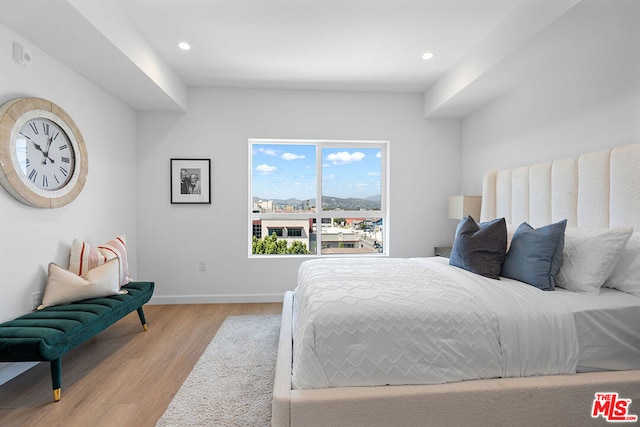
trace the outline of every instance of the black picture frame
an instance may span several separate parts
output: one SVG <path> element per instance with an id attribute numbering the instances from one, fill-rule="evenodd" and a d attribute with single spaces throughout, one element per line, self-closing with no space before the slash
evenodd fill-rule
<path id="1" fill-rule="evenodd" d="M 172 158 L 170 161 L 170 176 L 171 204 L 211 204 L 211 159 Z"/>

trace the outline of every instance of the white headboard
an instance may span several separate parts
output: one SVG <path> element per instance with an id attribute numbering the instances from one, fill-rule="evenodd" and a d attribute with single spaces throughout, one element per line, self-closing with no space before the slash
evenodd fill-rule
<path id="1" fill-rule="evenodd" d="M 526 221 L 535 228 L 567 218 L 569 227 L 604 227 L 633 226 L 635 231 L 640 231 L 640 143 L 618 147 L 606 152 L 583 153 L 579 158 L 557 160 L 518 168 L 486 173 L 483 179 L 481 222 L 505 216 L 507 224 L 517 225 Z"/>

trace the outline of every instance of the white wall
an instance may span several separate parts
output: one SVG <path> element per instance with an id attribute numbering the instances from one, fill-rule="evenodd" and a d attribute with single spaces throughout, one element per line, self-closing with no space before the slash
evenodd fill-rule
<path id="1" fill-rule="evenodd" d="M 46 270 L 49 262 L 55 262 L 67 268 L 69 251 L 73 238 L 85 239 L 90 242 L 101 243 L 120 233 L 126 233 L 131 249 L 130 267 L 136 272 L 136 229 L 135 178 L 136 152 L 135 148 L 136 128 L 136 115 L 134 111 L 2 26 L 0 26 L 0 103 L 16 97 L 34 96 L 49 99 L 67 111 L 74 119 L 84 137 L 89 157 L 89 170 L 85 188 L 77 199 L 67 206 L 56 209 L 40 209 L 29 207 L 13 199 L 4 189 L 0 188 L 0 224 L 1 229 L 0 260 L 0 285 L 2 296 L 0 300 L 0 321 L 5 321 L 30 311 L 32 307 L 32 292 L 43 291 L 46 281 Z M 15 40 L 25 45 L 33 58 L 30 68 L 22 68 L 12 61 L 12 45 Z"/>
<path id="2" fill-rule="evenodd" d="M 520 85 L 506 95 L 463 119 L 462 148 L 462 191 L 467 194 L 480 194 L 482 176 L 487 170 L 510 168 L 558 158 L 572 157 L 586 152 L 603 150 L 630 143 L 640 142 L 640 55 L 637 47 L 640 36 L 640 2 L 633 0 L 619 0 L 615 2 L 596 0 L 584 0 L 539 37 L 546 38 L 547 54 L 529 76 L 523 76 Z"/>
<path id="3" fill-rule="evenodd" d="M 143 113 L 139 114 L 138 153 L 138 217 L 139 277 L 157 282 L 154 302 L 280 301 L 284 291 L 293 289 L 300 258 L 248 259 L 248 138 L 286 138 L 390 140 L 391 203 L 389 248 L 391 256 L 432 256 L 434 245 L 450 244 L 456 224 L 446 218 L 448 196 L 460 191 L 460 121 L 429 121 L 422 118 L 422 99 L 420 95 L 223 89 L 191 89 L 188 98 L 188 113 Z M 170 205 L 169 168 L 170 159 L 180 157 L 208 158 L 212 160 L 212 205 Z M 198 260 L 208 260 L 208 272 L 198 271 Z"/>
<path id="4" fill-rule="evenodd" d="M 134 274 L 137 268 L 136 243 L 135 164 L 136 116 L 135 112 L 4 27 L 0 25 L 0 104 L 16 97 L 41 97 L 53 101 L 72 116 L 84 137 L 89 157 L 89 170 L 85 188 L 75 201 L 64 207 L 56 209 L 40 209 L 29 207 L 12 198 L 4 189 L 0 189 L 0 323 L 32 311 L 32 293 L 44 291 L 48 263 L 54 262 L 66 268 L 68 264 L 69 250 L 74 237 L 99 244 L 121 233 L 126 233 L 130 250 L 129 266 Z M 21 43 L 28 49 L 33 59 L 29 68 L 23 68 L 12 62 L 13 41 Z M 28 363 L 6 364 L 0 362 L 0 385 L 33 364 Z"/>

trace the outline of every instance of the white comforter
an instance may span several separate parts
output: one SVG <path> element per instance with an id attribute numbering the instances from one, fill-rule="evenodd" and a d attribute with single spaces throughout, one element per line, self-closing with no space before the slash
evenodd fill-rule
<path id="1" fill-rule="evenodd" d="M 578 349 L 577 336 L 571 312 L 544 292 L 523 283 L 509 279 L 493 280 L 450 266 L 445 258 L 361 258 L 345 259 L 306 260 L 300 267 L 294 296 L 293 387 L 299 389 L 356 386 L 415 384 L 432 384 L 486 378 L 575 373 Z"/>

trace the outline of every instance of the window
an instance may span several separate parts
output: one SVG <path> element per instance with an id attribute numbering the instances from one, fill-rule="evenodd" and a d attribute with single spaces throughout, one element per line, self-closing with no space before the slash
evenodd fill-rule
<path id="1" fill-rule="evenodd" d="M 296 228 L 288 227 L 287 232 L 287 236 L 290 237 L 302 237 L 302 228 Z"/>
<path id="2" fill-rule="evenodd" d="M 388 214 L 387 195 L 388 181 L 387 177 L 388 141 L 324 141 L 251 139 L 249 143 L 250 188 L 249 193 L 250 233 L 249 256 L 285 254 L 292 255 L 385 254 L 385 244 L 388 240 L 386 221 Z"/>
<path id="3" fill-rule="evenodd" d="M 252 231 L 252 235 L 258 238 L 259 240 L 262 236 L 262 226 L 259 221 L 254 221 L 253 224 Z"/>
<path id="4" fill-rule="evenodd" d="M 268 227 L 268 235 L 274 235 L 278 237 L 282 237 L 283 235 L 283 228 L 281 227 Z"/>

